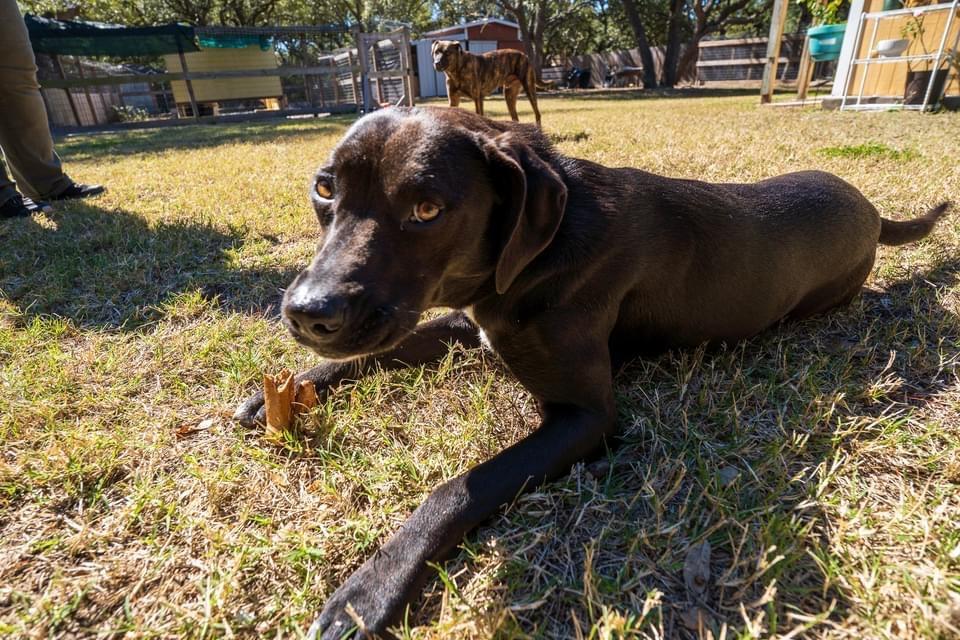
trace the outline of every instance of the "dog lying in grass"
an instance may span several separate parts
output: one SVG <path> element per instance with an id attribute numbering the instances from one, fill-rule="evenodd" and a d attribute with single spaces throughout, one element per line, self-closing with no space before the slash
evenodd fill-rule
<path id="1" fill-rule="evenodd" d="M 846 304 L 857 295 L 873 266 L 878 244 L 899 245 L 924 238 L 947 209 L 946 202 L 913 221 L 884 220 L 861 192 L 834 175 L 813 171 L 789 174 L 750 184 L 717 184 L 668 178 L 629 168 L 612 168 L 560 155 L 537 127 L 488 120 L 458 109 L 398 108 L 372 114 L 354 124 L 315 177 L 311 196 L 323 239 L 311 264 L 293 280 L 283 299 L 283 322 L 297 341 L 329 359 L 296 378 L 313 382 L 320 393 L 374 369 L 413 366 L 441 359 L 453 341 L 475 347 L 480 333 L 539 404 L 543 422 L 533 434 L 435 490 L 391 538 L 330 597 L 310 633 L 325 639 L 354 634 L 389 637 L 389 626 L 398 622 L 430 574 L 428 563 L 443 559 L 465 534 L 522 492 L 564 473 L 617 434 L 612 373 L 629 358 L 670 348 L 734 341 L 751 336 L 786 319 L 805 318 Z M 249 426 L 263 421 L 263 395 L 256 394 L 238 409 L 236 419 Z M 417 325 L 422 312 L 435 306 L 457 309 L 444 317 Z"/>

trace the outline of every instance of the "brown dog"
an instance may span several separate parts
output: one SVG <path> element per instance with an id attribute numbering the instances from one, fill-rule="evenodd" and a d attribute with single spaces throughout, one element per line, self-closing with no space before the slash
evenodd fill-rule
<path id="1" fill-rule="evenodd" d="M 519 121 L 515 105 L 521 89 L 526 93 L 533 109 L 537 125 L 541 125 L 541 116 L 538 108 L 536 92 L 537 87 L 535 73 L 525 53 L 511 49 L 501 49 L 478 55 L 463 51 L 460 41 L 437 40 L 432 44 L 434 68 L 445 73 L 449 106 L 457 107 L 461 96 L 473 98 L 477 115 L 484 115 L 483 98 L 502 86 L 512 121 Z"/>
<path id="2" fill-rule="evenodd" d="M 618 430 L 613 373 L 634 355 L 705 343 L 730 342 L 756 334 L 786 318 L 805 318 L 848 303 L 858 294 L 873 266 L 878 244 L 897 245 L 925 238 L 948 207 L 943 204 L 916 220 L 885 220 L 857 189 L 833 175 L 816 171 L 793 173 L 749 184 L 718 184 L 668 178 L 629 168 L 612 168 L 561 155 L 540 131 L 529 125 L 492 121 L 458 109 L 394 108 L 373 113 L 356 122 L 316 175 L 310 197 L 319 221 L 320 246 L 311 264 L 286 288 L 282 320 L 297 341 L 329 359 L 296 378 L 312 381 L 323 396 L 367 372 L 421 365 L 447 357 L 450 342 L 478 345 L 478 330 L 539 404 L 543 424 L 530 435 L 464 474 L 440 485 L 385 544 L 329 597 L 309 636 L 329 640 L 359 635 L 387 637 L 432 572 L 431 566 L 457 547 L 464 535 L 522 492 L 567 472 L 572 464 L 600 450 Z M 258 393 L 239 408 L 235 417 L 250 427 L 264 418 L 263 397 Z M 436 306 L 460 310 L 418 325 L 422 311 Z"/>

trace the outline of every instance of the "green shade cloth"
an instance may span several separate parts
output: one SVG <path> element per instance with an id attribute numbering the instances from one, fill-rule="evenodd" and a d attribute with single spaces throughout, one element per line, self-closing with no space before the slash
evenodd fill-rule
<path id="1" fill-rule="evenodd" d="M 132 27 L 84 21 L 64 21 L 28 15 L 24 16 L 33 49 L 36 53 L 56 55 L 99 56 L 153 56 L 188 51 L 198 51 L 194 28 L 189 25 L 172 23 L 167 25 L 148 27 Z"/>
<path id="2" fill-rule="evenodd" d="M 273 46 L 273 40 L 270 36 L 256 35 L 219 35 L 199 34 L 198 39 L 201 48 L 245 48 L 252 45 L 259 46 L 261 50 L 266 51 L 272 50 Z"/>

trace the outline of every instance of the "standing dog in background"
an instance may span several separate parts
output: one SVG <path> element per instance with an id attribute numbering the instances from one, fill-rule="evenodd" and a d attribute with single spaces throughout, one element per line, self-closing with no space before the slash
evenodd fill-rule
<path id="1" fill-rule="evenodd" d="M 521 88 L 526 93 L 533 109 L 537 125 L 542 124 L 536 94 L 537 86 L 535 73 L 525 53 L 511 49 L 500 49 L 477 55 L 464 51 L 459 41 L 438 40 L 433 42 L 432 55 L 435 69 L 445 73 L 449 106 L 457 107 L 461 96 L 473 98 L 477 115 L 484 115 L 483 98 L 502 86 L 512 121 L 519 121 L 516 104 Z"/>

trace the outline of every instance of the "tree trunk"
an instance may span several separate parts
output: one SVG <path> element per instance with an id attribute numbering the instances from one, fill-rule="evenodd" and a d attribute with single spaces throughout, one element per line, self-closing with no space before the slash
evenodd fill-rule
<path id="1" fill-rule="evenodd" d="M 534 71 L 537 83 L 542 82 L 542 56 L 545 25 L 545 16 L 542 6 L 537 6 L 534 13 L 532 26 L 526 10 L 523 4 L 518 2 L 515 6 L 501 1 L 497 4 L 515 19 L 519 27 L 525 52 Z"/>
<path id="2" fill-rule="evenodd" d="M 673 88 L 678 80 L 678 61 L 681 49 L 681 30 L 685 3 L 684 0 L 671 0 L 670 15 L 668 29 L 667 45 L 663 65 L 661 86 Z"/>
<path id="3" fill-rule="evenodd" d="M 635 36 L 640 54 L 643 67 L 643 83 L 645 89 L 655 88 L 657 85 L 657 77 L 655 65 L 652 53 L 646 37 L 645 30 L 638 12 L 635 0 L 622 0 L 626 15 Z"/>
<path id="4" fill-rule="evenodd" d="M 691 39 L 683 53 L 677 66 L 677 81 L 687 79 L 696 80 L 696 66 L 699 56 L 699 43 L 703 37 L 708 34 L 697 31 Z"/>

